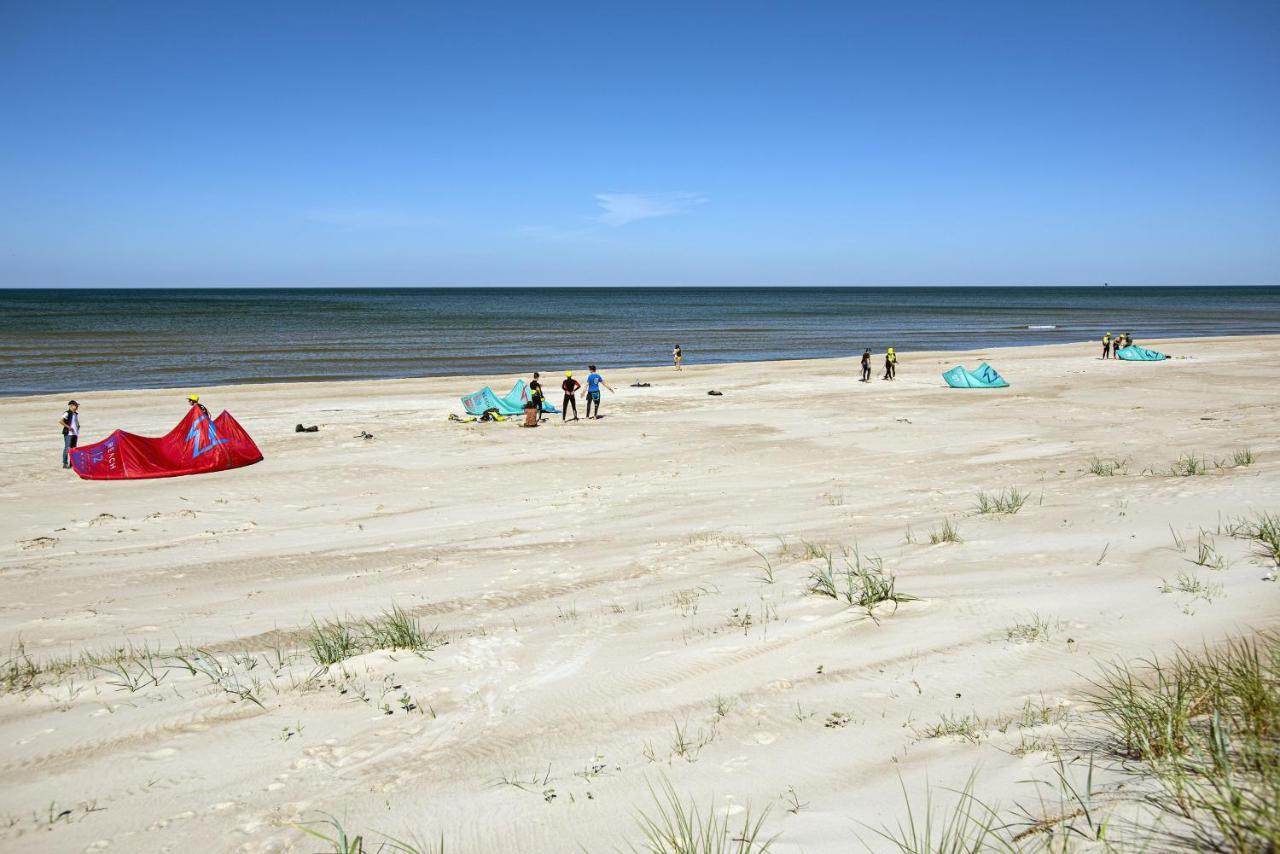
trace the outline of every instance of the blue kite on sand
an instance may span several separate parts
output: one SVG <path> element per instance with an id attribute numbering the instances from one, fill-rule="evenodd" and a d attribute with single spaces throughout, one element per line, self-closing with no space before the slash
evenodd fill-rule
<path id="1" fill-rule="evenodd" d="M 1132 345 L 1121 349 L 1116 352 L 1117 358 L 1129 361 L 1159 361 L 1166 360 L 1168 357 L 1164 354 L 1135 345 Z"/>
<path id="2" fill-rule="evenodd" d="M 525 380 L 517 380 L 511 392 L 502 398 L 498 396 L 487 386 L 474 393 L 463 397 L 461 401 L 467 413 L 478 417 L 491 409 L 496 409 L 502 416 L 523 415 L 525 403 L 532 399 Z M 544 399 L 541 411 L 548 413 L 560 412 Z"/>
<path id="3" fill-rule="evenodd" d="M 985 362 L 980 365 L 976 371 L 970 372 L 961 366 L 957 366 L 941 375 L 949 386 L 955 388 L 999 388 L 1008 387 L 1009 383 L 996 371 Z"/>

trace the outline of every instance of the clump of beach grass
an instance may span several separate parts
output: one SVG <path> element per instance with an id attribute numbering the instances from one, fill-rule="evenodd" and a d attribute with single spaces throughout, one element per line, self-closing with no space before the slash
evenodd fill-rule
<path id="1" fill-rule="evenodd" d="M 915 601 L 917 597 L 896 591 L 896 575 L 884 569 L 883 560 L 877 555 L 865 554 L 856 546 L 847 552 L 843 568 L 837 570 L 834 558 L 828 553 L 824 565 L 811 571 L 807 591 L 812 594 L 839 600 L 843 599 L 847 604 L 863 608 L 871 618 L 876 619 L 874 610 L 878 605 L 888 602 L 896 605 L 904 602 Z"/>
<path id="2" fill-rule="evenodd" d="M 1049 620 L 1037 614 L 1033 614 L 1027 622 L 1018 622 L 1006 629 L 1006 639 L 1016 643 L 1031 643 L 1046 642 L 1050 640 L 1054 631 L 1060 627 L 1061 623 Z"/>
<path id="3" fill-rule="evenodd" d="M 1161 592 L 1168 593 L 1178 592 L 1190 595 L 1195 599 L 1202 599 L 1210 603 L 1216 598 L 1224 594 L 1223 585 L 1211 582 L 1206 582 L 1191 573 L 1179 572 L 1175 581 L 1171 583 L 1165 579 L 1162 583 Z"/>
<path id="4" fill-rule="evenodd" d="M 1016 514 L 1022 507 L 1030 493 L 1021 493 L 1015 488 L 996 493 L 988 493 L 980 491 L 977 495 L 977 503 L 976 512 L 980 514 Z"/>
<path id="5" fill-rule="evenodd" d="M 768 813 L 767 809 L 753 820 L 750 810 L 745 812 L 740 824 L 718 816 L 713 807 L 703 812 L 692 799 L 686 804 L 679 796 L 670 782 L 663 778 L 656 790 L 651 783 L 649 787 L 653 802 L 653 814 L 639 811 L 635 820 L 644 839 L 640 846 L 630 845 L 630 851 L 651 854 L 768 854 L 777 837 L 766 837 L 763 832 L 763 825 Z"/>
<path id="6" fill-rule="evenodd" d="M 307 647 L 316 663 L 323 666 L 335 664 L 352 657 L 376 650 L 398 650 L 419 653 L 428 652 L 443 644 L 443 639 L 435 629 L 424 632 L 416 618 L 396 605 L 377 617 L 353 621 L 330 619 L 323 622 L 313 620 L 311 629 L 304 638 Z"/>
<path id="7" fill-rule="evenodd" d="M 1197 565 L 1216 570 L 1223 570 L 1226 566 L 1225 559 L 1219 554 L 1214 545 L 1207 537 L 1206 532 L 1200 531 L 1197 542 L 1197 557 L 1193 562 Z"/>
<path id="8" fill-rule="evenodd" d="M 921 736 L 928 739 L 951 737 L 958 738 L 975 743 L 979 742 L 985 734 L 985 729 L 982 720 L 975 715 L 971 714 L 959 716 L 943 714 L 937 723 L 930 725 L 919 732 Z"/>
<path id="9" fill-rule="evenodd" d="M 1254 637 L 1228 640 L 1224 645 L 1194 654 L 1183 649 L 1164 659 L 1153 658 L 1133 666 L 1124 663 L 1108 666 L 1094 683 L 1089 702 L 1104 724 L 1111 750 L 1128 760 L 1142 762 L 1144 772 L 1160 786 L 1151 801 L 1188 827 L 1196 849 L 1272 852 L 1280 839 L 1280 635 L 1266 631 Z"/>
<path id="10" fill-rule="evenodd" d="M 957 798 L 956 803 L 947 810 L 939 810 L 934 798 L 934 788 L 927 783 L 923 810 L 915 807 L 901 777 L 899 781 L 906 809 L 906 821 L 892 828 L 884 824 L 879 828 L 863 823 L 866 828 L 881 839 L 875 847 L 862 842 L 867 851 L 890 849 L 906 854 L 964 854 L 968 852 L 991 851 L 1013 852 L 1019 850 L 1002 835 L 1003 824 L 997 809 L 984 803 L 974 794 L 977 772 L 975 768 L 961 790 L 952 792 Z"/>
<path id="11" fill-rule="evenodd" d="M 1170 465 L 1170 476 L 1185 477 L 1203 475 L 1207 472 L 1207 463 L 1203 457 L 1197 457 L 1193 454 L 1183 454 Z"/>
<path id="12" fill-rule="evenodd" d="M 381 840 L 374 842 L 366 841 L 364 834 L 351 835 L 337 818 L 326 813 L 323 820 L 299 823 L 292 825 L 297 829 L 332 846 L 327 850 L 333 854 L 445 854 L 445 843 L 442 835 L 438 843 L 426 845 L 411 843 L 380 834 Z"/>
<path id="13" fill-rule="evenodd" d="M 952 543 L 957 544 L 963 542 L 957 528 L 951 524 L 950 519 L 944 519 L 943 525 L 940 531 L 936 529 L 930 532 L 930 543 L 935 545 L 945 543 Z"/>
<path id="14" fill-rule="evenodd" d="M 1110 458 L 1101 458 L 1096 456 L 1089 459 L 1089 473 L 1102 477 L 1109 477 L 1125 473 L 1128 463 L 1128 459 Z"/>
<path id="15" fill-rule="evenodd" d="M 1241 519 L 1229 524 L 1228 530 L 1232 537 L 1254 540 L 1262 555 L 1280 565 L 1280 514 L 1262 513 L 1254 519 Z"/>
<path id="16" fill-rule="evenodd" d="M 1232 461 L 1235 467 L 1246 467 L 1252 465 L 1256 460 L 1255 456 L 1252 450 L 1248 447 L 1234 450 L 1232 454 Z"/>

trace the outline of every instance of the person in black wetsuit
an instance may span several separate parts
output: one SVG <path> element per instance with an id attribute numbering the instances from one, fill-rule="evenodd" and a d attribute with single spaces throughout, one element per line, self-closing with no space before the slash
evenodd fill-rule
<path id="1" fill-rule="evenodd" d="M 531 401 L 536 407 L 538 414 L 538 420 L 541 421 L 542 417 L 544 397 L 543 391 L 539 379 L 540 374 L 534 371 L 532 380 L 529 384 L 529 388 L 531 397 Z"/>
<path id="2" fill-rule="evenodd" d="M 872 373 L 871 362 L 872 355 L 869 348 L 864 350 L 861 359 L 861 370 L 862 374 L 861 379 L 862 382 L 870 382 Z"/>
<path id="3" fill-rule="evenodd" d="M 198 407 L 202 416 L 206 418 L 210 417 L 207 409 L 203 404 L 199 402 L 199 396 L 195 394 L 192 394 L 187 396 L 187 401 L 190 406 Z"/>
<path id="4" fill-rule="evenodd" d="M 572 372 L 567 371 L 565 375 L 565 379 L 562 383 L 562 389 L 564 392 L 564 398 L 562 408 L 562 421 L 568 420 L 568 412 L 571 407 L 573 410 L 573 420 L 578 420 L 578 416 L 576 408 L 576 391 L 581 387 L 579 382 L 572 377 Z"/>

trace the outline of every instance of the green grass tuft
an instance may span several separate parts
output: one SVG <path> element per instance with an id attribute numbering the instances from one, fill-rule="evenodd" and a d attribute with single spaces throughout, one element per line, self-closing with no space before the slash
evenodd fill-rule
<path id="1" fill-rule="evenodd" d="M 1022 508 L 1029 494 L 1020 492 L 1016 489 L 1011 489 L 998 493 L 978 492 L 977 497 L 978 501 L 976 511 L 980 514 L 1015 514 Z"/>
<path id="2" fill-rule="evenodd" d="M 944 543 L 952 543 L 956 544 L 964 542 L 960 536 L 957 528 L 953 526 L 950 520 L 945 519 L 941 530 L 934 530 L 930 532 L 930 543 L 934 545 Z"/>
<path id="3" fill-rule="evenodd" d="M 641 811 L 635 817 L 644 841 L 640 847 L 631 846 L 631 851 L 649 854 L 766 854 L 771 850 L 776 837 L 765 837 L 762 830 L 768 809 L 753 821 L 750 811 L 745 812 L 740 825 L 718 817 L 714 809 L 707 810 L 705 815 L 692 800 L 687 804 L 679 797 L 671 783 L 664 778 L 656 791 L 650 784 L 654 806 L 653 815 Z"/>

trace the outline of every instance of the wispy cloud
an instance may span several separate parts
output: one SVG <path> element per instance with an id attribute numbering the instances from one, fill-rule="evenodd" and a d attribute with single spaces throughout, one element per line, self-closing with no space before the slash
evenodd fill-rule
<path id="1" fill-rule="evenodd" d="M 685 192 L 643 194 L 637 193 L 597 193 L 595 197 L 602 211 L 596 218 L 598 222 L 615 227 L 639 220 L 679 215 L 707 201 L 701 194 Z"/>
<path id="2" fill-rule="evenodd" d="M 350 230 L 418 229 L 439 225 L 438 220 L 419 214 L 401 210 L 370 208 L 356 208 L 337 207 L 307 210 L 304 215 L 307 220 L 314 222 Z"/>

